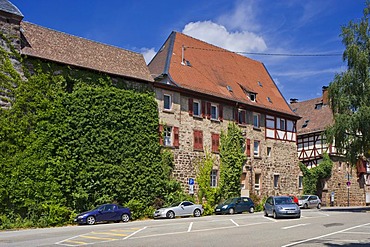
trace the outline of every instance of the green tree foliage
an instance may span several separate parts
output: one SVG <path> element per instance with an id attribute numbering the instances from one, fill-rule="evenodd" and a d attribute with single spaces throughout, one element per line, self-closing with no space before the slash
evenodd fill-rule
<path id="1" fill-rule="evenodd" d="M 212 154 L 206 151 L 205 156 L 204 158 L 199 161 L 198 166 L 198 170 L 196 180 L 198 184 L 199 188 L 198 194 L 197 194 L 199 203 L 204 201 L 202 200 L 205 199 L 203 206 L 205 210 L 204 214 L 206 215 L 211 214 L 213 213 L 214 207 L 217 202 L 216 200 L 217 194 L 217 188 L 215 188 L 211 187 L 211 173 L 215 160 L 213 156 L 212 158 Z"/>
<path id="2" fill-rule="evenodd" d="M 244 139 L 241 132 L 240 128 L 234 123 L 229 123 L 228 127 L 227 132 L 221 132 L 220 155 L 221 160 L 220 169 L 219 194 L 222 199 L 224 199 L 235 196 L 240 196 L 240 179 L 242 172 L 242 168 L 246 160 L 246 157 L 243 150 Z"/>
<path id="3" fill-rule="evenodd" d="M 346 26 L 342 27 L 342 41 L 346 48 L 343 55 L 343 59 L 347 62 L 347 71 L 337 74 L 329 87 L 329 95 L 331 107 L 333 111 L 336 123 L 325 131 L 329 141 L 333 143 L 335 140 L 335 145 L 340 151 L 348 156 L 353 164 L 359 154 L 364 154 L 369 157 L 370 143 L 370 62 L 370 35 L 369 20 L 370 2 L 368 1 L 363 12 L 363 16 L 358 23 L 352 21 Z"/>
<path id="4" fill-rule="evenodd" d="M 311 194 L 316 195 L 320 194 L 322 184 L 321 181 L 327 179 L 331 176 L 332 171 L 333 163 L 330 159 L 329 155 L 325 153 L 323 156 L 323 161 L 317 166 L 310 169 L 307 168 L 305 164 L 301 163 L 299 165 L 301 170 L 303 174 L 303 189 L 304 189 L 303 193 L 306 194 Z"/>
<path id="5" fill-rule="evenodd" d="M 12 108 L 8 110 L 0 110 L 0 218 L 2 227 L 27 226 L 29 221 L 34 226 L 61 225 L 70 221 L 76 212 L 85 211 L 101 203 L 114 202 L 131 205 L 151 215 L 155 198 L 164 198 L 166 194 L 176 194 L 182 188 L 169 178 L 171 158 L 166 154 L 162 154 L 158 139 L 158 118 L 157 105 L 152 92 L 122 89 L 112 86 L 112 81 L 106 76 L 85 71 L 82 78 L 75 71 L 63 66 L 57 76 L 50 66 L 34 64 L 34 73 L 28 77 L 27 82 L 20 82 L 11 90 L 15 97 Z M 7 61 L 7 68 L 2 67 L 3 80 L 17 79 Z M 139 212 L 133 212 L 136 218 L 143 217 Z M 4 61 L 10 60 L 5 56 Z"/>

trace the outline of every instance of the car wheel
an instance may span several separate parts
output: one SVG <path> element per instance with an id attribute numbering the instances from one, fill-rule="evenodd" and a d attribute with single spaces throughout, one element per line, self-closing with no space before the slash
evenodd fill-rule
<path id="1" fill-rule="evenodd" d="M 308 204 L 306 202 L 303 207 L 306 209 L 308 208 Z"/>
<path id="2" fill-rule="evenodd" d="M 195 209 L 193 214 L 195 218 L 196 217 L 200 217 L 201 215 L 201 211 L 199 209 Z"/>
<path id="3" fill-rule="evenodd" d="M 249 213 L 254 213 L 254 207 L 250 207 L 249 209 Z"/>
<path id="4" fill-rule="evenodd" d="M 172 211 L 168 211 L 166 215 L 167 218 L 171 219 L 175 218 L 175 213 Z"/>
<path id="5" fill-rule="evenodd" d="M 321 208 L 321 204 L 320 202 L 317 206 L 317 209 L 320 209 Z"/>
<path id="6" fill-rule="evenodd" d="M 96 221 L 94 216 L 88 216 L 86 220 L 86 223 L 89 225 L 93 225 L 97 222 Z"/>
<path id="7" fill-rule="evenodd" d="M 129 221 L 130 219 L 130 218 L 128 214 L 124 213 L 123 215 L 122 213 L 121 219 L 123 223 L 124 221 L 124 223 Z"/>
<path id="8" fill-rule="evenodd" d="M 264 216 L 267 217 L 268 217 L 268 214 L 266 210 L 264 210 Z"/>
<path id="9" fill-rule="evenodd" d="M 234 208 L 230 208 L 228 212 L 230 213 L 228 214 L 234 214 L 235 212 Z"/>
<path id="10" fill-rule="evenodd" d="M 278 217 L 275 211 L 273 211 L 273 218 L 275 219 L 279 218 Z"/>

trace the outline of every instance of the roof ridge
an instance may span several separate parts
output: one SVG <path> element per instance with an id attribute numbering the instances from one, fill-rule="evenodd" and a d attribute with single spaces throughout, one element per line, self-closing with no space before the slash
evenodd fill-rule
<path id="1" fill-rule="evenodd" d="M 113 45 L 108 44 L 101 42 L 96 41 L 86 38 L 71 34 L 61 31 L 46 27 L 33 23 L 26 21 L 22 21 L 22 23 L 26 23 L 32 25 L 40 27 L 48 30 L 51 31 L 76 38 L 86 40 L 90 42 L 105 46 L 110 47 L 117 49 L 126 51 L 134 54 L 141 55 L 142 55 L 141 53 L 132 51 L 124 48 Z"/>
<path id="2" fill-rule="evenodd" d="M 236 53 L 238 52 L 228 50 L 228 49 L 215 45 L 194 37 L 177 31 L 173 31 L 174 33 L 178 33 L 179 34 L 195 40 L 203 43 L 214 47 L 218 49 L 222 50 L 222 52 L 224 52 L 231 53 L 236 55 L 247 59 L 258 63 L 263 64 L 261 61 L 255 60 L 246 56 Z"/>

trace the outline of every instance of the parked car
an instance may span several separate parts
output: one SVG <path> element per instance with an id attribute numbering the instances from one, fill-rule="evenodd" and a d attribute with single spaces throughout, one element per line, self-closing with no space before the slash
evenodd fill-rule
<path id="1" fill-rule="evenodd" d="M 92 210 L 78 214 L 74 220 L 74 222 L 75 222 L 79 224 L 85 224 L 92 225 L 97 223 L 98 222 L 107 221 L 120 222 L 118 221 L 128 222 L 131 218 L 131 212 L 129 208 L 124 207 L 114 204 L 105 204 L 100 206 L 99 206 Z"/>
<path id="2" fill-rule="evenodd" d="M 178 202 L 173 204 L 169 207 L 165 208 L 161 208 L 155 211 L 153 215 L 154 218 L 167 218 L 172 219 L 176 217 L 177 216 L 190 216 L 199 217 L 203 214 L 204 210 L 201 204 L 194 204 L 193 202 L 187 201 L 181 201 L 183 202 Z"/>
<path id="3" fill-rule="evenodd" d="M 264 205 L 264 215 L 267 216 L 272 215 L 276 220 L 276 218 L 285 217 L 291 217 L 300 218 L 301 214 L 301 212 L 299 206 L 288 196 L 271 196 L 269 197 L 268 197 Z"/>
<path id="4" fill-rule="evenodd" d="M 218 204 L 215 208 L 215 214 L 227 214 L 225 213 L 232 214 L 237 213 L 248 212 L 253 213 L 255 208 L 254 202 L 253 202 L 251 198 L 247 197 L 233 197 L 235 198 L 230 198 L 223 202 L 224 203 Z"/>
<path id="5" fill-rule="evenodd" d="M 316 195 L 303 195 L 299 197 L 299 206 L 302 208 L 306 208 L 304 209 L 311 208 L 315 208 L 320 209 L 321 207 L 321 202 L 320 198 Z"/>

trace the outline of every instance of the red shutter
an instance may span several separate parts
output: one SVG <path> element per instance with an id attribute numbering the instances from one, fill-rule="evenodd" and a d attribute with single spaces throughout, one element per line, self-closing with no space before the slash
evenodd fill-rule
<path id="1" fill-rule="evenodd" d="M 206 116 L 206 104 L 205 106 L 206 102 L 204 101 L 202 101 L 201 104 L 201 110 L 202 112 L 201 113 L 203 118 L 207 117 Z"/>
<path id="2" fill-rule="evenodd" d="M 188 111 L 190 116 L 193 116 L 193 100 L 194 99 L 190 98 L 188 100 Z"/>
<path id="3" fill-rule="evenodd" d="M 219 134 L 212 133 L 212 152 L 219 152 Z"/>
<path id="4" fill-rule="evenodd" d="M 250 139 L 246 139 L 246 153 L 249 158 L 251 154 L 250 155 L 251 152 Z"/>
<path id="5" fill-rule="evenodd" d="M 193 133 L 194 137 L 194 146 L 193 144 L 194 150 L 203 150 L 203 135 L 202 131 L 196 130 L 195 129 Z"/>
<path id="6" fill-rule="evenodd" d="M 223 105 L 219 105 L 219 120 L 222 121 L 223 121 Z"/>
<path id="7" fill-rule="evenodd" d="M 163 145 L 163 135 L 162 137 L 163 133 L 163 125 L 159 125 L 159 141 L 160 145 Z"/>
<path id="8" fill-rule="evenodd" d="M 199 142 L 199 150 L 203 150 L 203 132 L 201 131 L 199 131 L 199 140 L 198 138 Z"/>
<path id="9" fill-rule="evenodd" d="M 179 127 L 173 127 L 174 139 L 174 141 L 173 146 L 178 147 L 179 147 Z"/>
<path id="10" fill-rule="evenodd" d="M 193 139 L 194 139 L 193 143 L 193 147 L 194 149 L 198 149 L 198 131 L 194 130 L 193 133 Z"/>
<path id="11" fill-rule="evenodd" d="M 209 102 L 207 102 L 207 118 L 210 119 L 211 117 L 211 103 Z"/>

